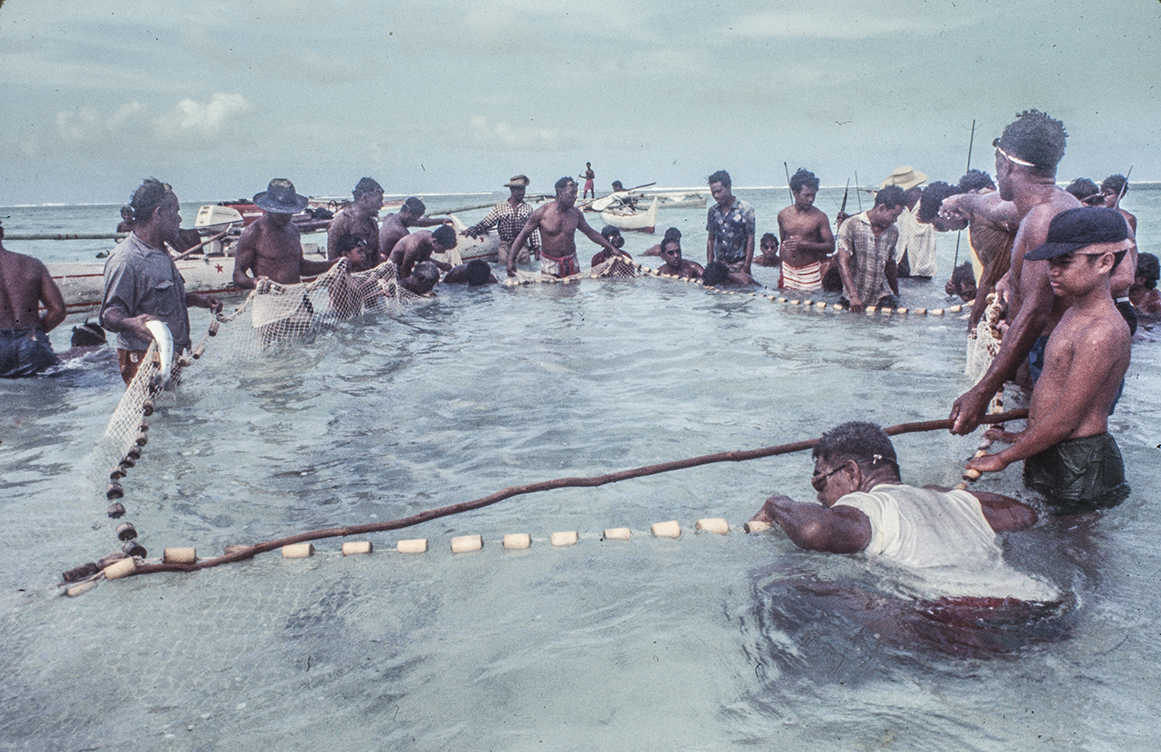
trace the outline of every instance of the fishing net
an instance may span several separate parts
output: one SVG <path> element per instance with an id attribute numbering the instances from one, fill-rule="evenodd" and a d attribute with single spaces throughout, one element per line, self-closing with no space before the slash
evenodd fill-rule
<path id="1" fill-rule="evenodd" d="M 317 331 L 365 314 L 392 311 L 431 297 L 411 291 L 398 279 L 396 266 L 390 260 L 363 272 L 350 272 L 346 258 L 341 260 L 325 273 L 308 282 L 285 285 L 262 279 L 240 305 L 230 314 L 217 314 L 206 335 L 189 353 L 177 359 L 170 385 L 160 384 L 160 367 L 156 344 L 151 344 L 135 376 L 128 385 L 110 419 L 95 454 L 100 467 L 110 467 L 110 478 L 116 485 L 109 487 L 108 496 L 112 500 L 120 496 L 119 481 L 134 465 L 148 439 L 148 416 L 153 412 L 156 400 L 163 397 L 164 388 L 177 382 L 182 369 L 204 355 L 210 338 L 216 338 L 215 355 L 230 361 L 253 356 L 269 349 L 298 342 L 313 336 Z"/>
<path id="2" fill-rule="evenodd" d="M 979 382 L 987 372 L 1000 348 L 1002 336 L 999 326 L 1004 307 L 993 292 L 988 297 L 988 306 L 975 328 L 969 331 L 966 348 L 965 373 L 974 384 Z"/>

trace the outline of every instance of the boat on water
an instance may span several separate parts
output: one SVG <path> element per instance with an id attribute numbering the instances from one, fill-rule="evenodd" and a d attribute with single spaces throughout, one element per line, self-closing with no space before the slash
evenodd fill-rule
<path id="1" fill-rule="evenodd" d="M 646 199 L 657 198 L 659 209 L 685 208 L 704 208 L 710 197 L 709 191 L 676 191 L 650 192 L 646 191 L 639 195 Z"/>
<path id="2" fill-rule="evenodd" d="M 655 232 L 656 218 L 659 203 L 657 198 L 653 198 L 647 210 L 635 209 L 626 205 L 608 208 L 601 212 L 601 217 L 604 223 L 618 228 L 622 230 L 633 230 L 651 233 Z"/>
<path id="3" fill-rule="evenodd" d="M 185 281 L 187 291 L 215 294 L 221 297 L 240 296 L 246 292 L 233 286 L 234 257 L 228 254 L 233 240 L 227 242 L 226 253 L 215 252 L 214 247 L 221 248 L 221 240 L 206 245 L 209 252 L 175 260 L 175 264 Z M 90 312 L 99 308 L 103 297 L 104 265 L 104 261 L 76 263 L 48 263 L 49 271 L 61 291 L 69 314 Z M 475 239 L 461 235 L 466 226 L 458 217 L 451 215 L 458 244 L 446 254 L 432 254 L 438 260 L 454 264 L 463 263 L 475 259 L 496 260 L 500 240 L 494 231 Z M 319 242 L 303 240 L 302 245 L 305 258 L 316 261 L 326 260 L 326 241 Z"/>

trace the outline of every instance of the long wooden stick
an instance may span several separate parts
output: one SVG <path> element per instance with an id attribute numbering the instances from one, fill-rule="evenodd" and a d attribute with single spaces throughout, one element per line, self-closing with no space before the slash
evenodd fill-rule
<path id="1" fill-rule="evenodd" d="M 1119 204 L 1123 197 L 1127 191 L 1129 177 L 1131 176 L 1134 165 L 1130 165 L 1129 169 L 1125 176 L 1125 180 L 1118 194 L 1118 196 L 1112 208 L 1119 208 Z"/>
<path id="2" fill-rule="evenodd" d="M 206 245 L 214 241 L 219 240 L 230 232 L 234 227 L 236 223 L 227 226 L 227 228 L 216 235 L 203 240 L 197 244 L 182 252 L 173 257 L 174 261 L 182 260 L 202 248 Z"/>
<path id="3" fill-rule="evenodd" d="M 974 135 L 976 120 L 973 118 L 969 140 L 969 147 L 965 172 L 970 171 L 971 160 L 974 142 Z M 962 230 L 957 231 L 955 253 L 953 264 L 953 272 L 958 263 L 958 256 Z"/>
<path id="4" fill-rule="evenodd" d="M 787 162 L 784 159 L 784 169 L 787 181 L 787 185 L 790 196 L 792 202 L 796 201 L 795 200 L 794 192 L 790 185 L 791 180 Z"/>
<path id="5" fill-rule="evenodd" d="M 33 234 L 23 233 L 9 234 L 5 233 L 5 240 L 120 240 L 126 238 L 129 233 L 77 233 Z"/>
<path id="6" fill-rule="evenodd" d="M 597 476 L 561 478 L 510 487 L 471 501 L 431 509 L 410 516 L 388 521 L 313 530 L 248 546 L 222 556 L 200 560 L 194 563 L 154 563 L 138 566 L 134 574 L 199 570 L 250 558 L 257 554 L 278 549 L 285 545 L 335 537 L 342 537 L 405 528 L 435 519 L 481 508 L 515 496 L 566 487 L 595 487 L 619 481 L 720 462 L 739 462 L 811 449 L 819 442 L 817 438 L 756 449 L 722 452 L 624 470 Z M 883 429 L 889 435 L 947 429 L 953 424 L 950 418 L 899 424 Z M 1027 410 L 1022 409 L 985 416 L 980 423 L 998 423 L 1027 417 Z"/>

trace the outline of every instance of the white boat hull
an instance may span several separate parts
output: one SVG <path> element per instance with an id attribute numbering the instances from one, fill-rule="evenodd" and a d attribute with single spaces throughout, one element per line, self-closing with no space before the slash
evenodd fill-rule
<path id="1" fill-rule="evenodd" d="M 633 230 L 651 233 L 655 232 L 656 218 L 658 206 L 658 201 L 655 197 L 646 211 L 640 211 L 608 209 L 601 212 L 601 217 L 604 223 L 618 228 L 622 230 Z"/>

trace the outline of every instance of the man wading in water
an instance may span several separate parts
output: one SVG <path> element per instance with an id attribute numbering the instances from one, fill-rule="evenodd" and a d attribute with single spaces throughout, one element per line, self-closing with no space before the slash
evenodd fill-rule
<path id="1" fill-rule="evenodd" d="M 561 177 L 554 185 L 556 196 L 554 200 L 536 209 L 531 215 L 512 244 L 513 248 L 519 248 L 533 231 L 539 229 L 541 234 L 541 273 L 560 278 L 580 274 L 574 235 L 578 230 L 613 255 L 621 255 L 618 249 L 585 221 L 581 212 L 574 206 L 577 196 L 577 183 L 570 177 Z M 509 256 L 506 268 L 509 278 L 516 275 L 516 255 Z"/>

